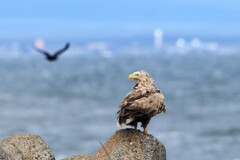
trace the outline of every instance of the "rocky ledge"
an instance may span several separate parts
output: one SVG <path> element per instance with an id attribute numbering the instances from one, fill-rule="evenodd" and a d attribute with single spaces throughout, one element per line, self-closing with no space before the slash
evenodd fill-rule
<path id="1" fill-rule="evenodd" d="M 55 160 L 54 154 L 53 153 L 48 146 L 39 136 L 28 134 L 17 134 L 1 141 L 0 144 L 0 160 Z"/>
<path id="2" fill-rule="evenodd" d="M 108 141 L 106 144 L 102 145 L 102 147 L 97 151 L 95 155 L 91 156 L 84 154 L 77 155 L 63 159 L 66 160 L 166 160 L 166 151 L 164 145 L 151 135 L 144 135 L 141 131 L 132 129 L 123 129 L 117 131 Z M 53 152 L 49 148 L 47 144 L 38 136 L 34 135 L 15 135 L 0 142 L 0 160 L 55 160 Z"/>

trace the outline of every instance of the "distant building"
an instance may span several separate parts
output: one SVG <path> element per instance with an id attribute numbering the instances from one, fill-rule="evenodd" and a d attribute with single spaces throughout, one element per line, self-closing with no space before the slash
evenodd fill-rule
<path id="1" fill-rule="evenodd" d="M 101 41 L 99 42 L 91 42 L 87 44 L 87 50 L 93 53 L 97 53 L 106 58 L 107 58 L 111 57 L 111 53 L 112 53 L 109 48 L 109 46 L 107 42 L 103 42 Z"/>
<path id="2" fill-rule="evenodd" d="M 182 54 L 186 54 L 187 53 L 186 42 L 184 38 L 180 38 L 178 39 L 177 39 L 175 44 L 177 53 Z"/>
<path id="3" fill-rule="evenodd" d="M 162 48 L 163 42 L 163 32 L 160 28 L 156 28 L 153 33 L 154 39 L 154 47 L 156 50 L 160 50 Z"/>
<path id="4" fill-rule="evenodd" d="M 45 45 L 44 40 L 40 39 L 36 39 L 34 45 L 35 43 L 35 46 L 42 49 Z"/>
<path id="5" fill-rule="evenodd" d="M 200 39 L 196 38 L 195 38 L 193 39 L 192 39 L 191 43 L 190 43 L 192 48 L 196 48 L 194 49 L 198 48 L 201 48 L 202 47 L 202 43 Z"/>

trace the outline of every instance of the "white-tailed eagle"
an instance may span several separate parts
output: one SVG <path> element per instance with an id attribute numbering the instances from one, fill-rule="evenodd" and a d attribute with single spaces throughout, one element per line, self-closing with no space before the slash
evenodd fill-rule
<path id="1" fill-rule="evenodd" d="M 165 99 L 163 95 L 159 89 L 157 89 L 153 82 L 153 80 L 150 75 L 146 72 L 142 70 L 133 73 L 128 76 L 129 79 L 133 79 L 136 80 L 136 84 L 134 87 L 133 91 L 129 92 L 123 100 L 119 107 L 119 109 L 117 113 L 118 115 L 118 121 L 117 125 L 118 127 L 122 127 L 126 125 L 130 125 L 137 129 L 137 126 L 138 122 L 142 122 L 143 132 L 145 134 L 147 134 L 147 126 L 153 116 L 162 112 L 166 112 L 166 108 Z"/>

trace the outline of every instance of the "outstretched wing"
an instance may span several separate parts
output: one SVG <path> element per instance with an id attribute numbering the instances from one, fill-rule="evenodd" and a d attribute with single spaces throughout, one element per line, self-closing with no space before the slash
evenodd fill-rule
<path id="1" fill-rule="evenodd" d="M 35 46 L 33 46 L 35 50 L 47 56 L 49 56 L 51 55 L 47 52 L 38 48 Z"/>
<path id="2" fill-rule="evenodd" d="M 56 52 L 55 52 L 54 56 L 58 56 L 59 55 L 69 48 L 70 44 L 71 43 L 66 43 L 65 47 L 61 49 Z"/>
<path id="3" fill-rule="evenodd" d="M 121 117 L 126 117 L 131 118 L 144 116 L 151 117 L 161 112 L 165 112 L 166 110 L 165 105 L 166 107 L 164 97 L 159 90 L 139 90 L 137 91 L 133 91 L 128 94 L 124 99 L 121 104 L 118 113 L 118 118 Z"/>

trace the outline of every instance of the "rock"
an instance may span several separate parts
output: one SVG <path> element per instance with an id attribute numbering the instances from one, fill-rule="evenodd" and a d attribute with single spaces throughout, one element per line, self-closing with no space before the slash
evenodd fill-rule
<path id="1" fill-rule="evenodd" d="M 82 154 L 80 155 L 76 155 L 68 158 L 62 159 L 65 160 L 89 160 L 92 158 L 88 155 L 86 154 Z"/>
<path id="2" fill-rule="evenodd" d="M 109 140 L 106 144 L 102 146 L 98 152 L 92 157 L 86 154 L 76 155 L 62 160 L 166 160 L 166 151 L 164 145 L 151 135 L 144 135 L 141 131 L 133 129 L 123 129 L 116 132 Z M 56 160 L 53 153 L 48 146 L 39 136 L 27 134 L 18 134 L 0 141 L 0 160 Z"/>
<path id="3" fill-rule="evenodd" d="M 55 158 L 53 153 L 45 142 L 39 136 L 28 134 L 18 134 L 13 136 L 12 136 L 0 142 L 0 146 L 10 158 L 10 159 L 15 160 L 55 160 Z"/>
<path id="4" fill-rule="evenodd" d="M 16 144 L 10 143 L 8 144 L 0 142 L 0 147 L 6 154 L 11 160 L 17 159 L 19 160 L 23 160 L 23 155 L 21 151 L 14 145 Z"/>
<path id="5" fill-rule="evenodd" d="M 0 149 L 0 160 L 12 160 L 5 151 L 1 148 Z"/>
<path id="6" fill-rule="evenodd" d="M 151 135 L 144 135 L 141 131 L 133 129 L 121 129 L 123 130 L 118 130 L 109 140 L 92 158 L 94 160 L 166 160 L 166 150 L 164 146 L 164 145 Z"/>

